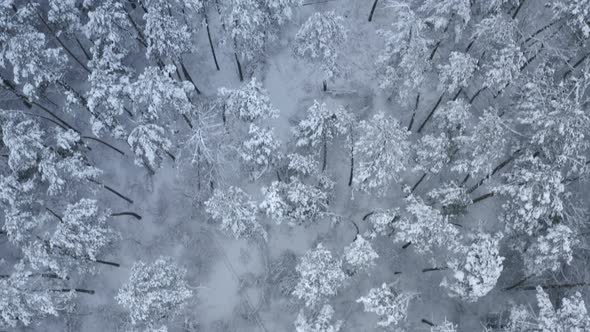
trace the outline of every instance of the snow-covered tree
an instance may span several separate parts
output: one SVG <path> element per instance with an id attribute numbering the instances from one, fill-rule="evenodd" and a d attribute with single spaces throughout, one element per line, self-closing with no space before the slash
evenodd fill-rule
<path id="1" fill-rule="evenodd" d="M 441 111 L 434 114 L 434 118 L 437 122 L 437 126 L 446 134 L 454 145 L 458 145 L 457 141 L 459 137 L 463 135 L 466 131 L 468 122 L 472 115 L 470 111 L 471 105 L 462 99 L 448 101 L 441 109 Z"/>
<path id="2" fill-rule="evenodd" d="M 590 117 L 585 110 L 585 105 L 588 101 L 587 91 L 590 86 L 590 67 L 585 66 L 579 75 L 572 75 L 558 85 L 554 84 L 555 69 L 541 67 L 527 79 L 527 83 L 517 92 L 518 98 L 516 119 L 517 123 L 524 126 L 531 133 L 529 143 L 534 150 L 542 152 L 543 157 L 548 159 L 549 163 L 554 163 L 568 169 L 568 176 L 576 176 L 585 171 L 590 145 L 587 138 L 590 134 Z"/>
<path id="3" fill-rule="evenodd" d="M 504 213 L 502 219 L 505 223 L 507 233 L 511 234 L 515 233 L 533 235 L 544 228 L 565 220 L 567 216 L 565 205 L 568 200 L 568 195 L 564 183 L 563 175 L 552 166 L 544 163 L 538 158 L 530 156 L 518 159 L 510 173 L 505 174 L 506 183 L 498 186 L 495 191 L 507 197 L 507 199 L 503 206 Z"/>
<path id="4" fill-rule="evenodd" d="M 524 306 L 516 306 L 511 309 L 510 318 L 506 330 L 508 332 L 531 332 L 535 331 L 548 332 L 582 332 L 590 329 L 590 317 L 581 294 L 577 292 L 573 295 L 569 297 L 561 299 L 561 306 L 557 309 L 552 304 L 547 293 L 539 286 L 537 286 L 537 301 L 539 310 L 537 315 L 530 309 Z"/>
<path id="5" fill-rule="evenodd" d="M 171 258 L 161 257 L 150 264 L 138 260 L 132 267 L 129 282 L 123 285 L 116 297 L 117 302 L 129 311 L 131 324 L 135 326 L 143 326 L 148 329 L 158 328 L 172 319 L 193 295 L 185 278 L 186 272 L 184 268 L 177 266 Z"/>
<path id="6" fill-rule="evenodd" d="M 425 172 L 436 174 L 438 173 L 450 162 L 452 153 L 451 148 L 451 142 L 444 132 L 437 136 L 431 135 L 423 135 L 416 144 L 416 164 L 414 168 L 416 170 L 421 170 Z"/>
<path id="7" fill-rule="evenodd" d="M 273 107 L 267 92 L 260 81 L 253 77 L 248 83 L 243 85 L 237 89 L 220 88 L 217 95 L 218 97 L 217 102 L 221 111 L 225 121 L 234 121 L 233 119 L 240 120 L 246 122 L 254 122 L 260 120 L 272 119 L 278 117 L 278 110 Z"/>
<path id="8" fill-rule="evenodd" d="M 400 216 L 398 209 L 391 209 L 389 210 L 378 210 L 374 212 L 367 216 L 368 221 L 371 226 L 371 232 L 367 231 L 366 236 L 370 238 L 374 238 L 378 235 L 383 236 L 391 235 L 393 233 L 395 224 L 394 223 Z"/>
<path id="9" fill-rule="evenodd" d="M 380 257 L 373 248 L 370 242 L 362 237 L 361 235 L 357 235 L 355 239 L 351 244 L 344 248 L 344 258 L 347 263 L 352 267 L 353 273 L 359 272 L 371 269 L 375 264 L 375 260 Z"/>
<path id="10" fill-rule="evenodd" d="M 0 278 L 0 328 L 7 329 L 28 326 L 36 323 L 42 319 L 49 316 L 57 316 L 67 302 L 73 298 L 74 292 L 63 292 L 55 291 L 44 285 L 42 281 L 43 277 L 30 271 L 26 270 L 24 264 L 19 263 L 15 266 L 15 270 L 10 276 Z"/>
<path id="11" fill-rule="evenodd" d="M 441 286 L 447 289 L 451 297 L 458 297 L 469 302 L 475 302 L 481 297 L 485 296 L 494 288 L 503 268 L 504 257 L 500 256 L 498 244 L 503 236 L 499 233 L 494 236 L 484 233 L 480 233 L 471 237 L 471 243 L 466 246 L 461 246 L 455 249 L 455 254 L 460 257 L 453 258 L 447 263 L 452 272 L 452 277 L 443 279 Z"/>
<path id="12" fill-rule="evenodd" d="M 413 195 L 409 195 L 406 199 L 406 215 L 395 223 L 394 241 L 406 243 L 411 242 L 417 252 L 423 253 L 430 252 L 438 248 L 453 249 L 460 234 L 459 233 L 456 226 L 450 223 L 447 216 L 443 216 L 440 211 L 424 203 L 422 199 Z"/>
<path id="13" fill-rule="evenodd" d="M 430 55 L 433 41 L 427 37 L 427 22 L 416 11 L 411 0 L 394 0 L 387 4 L 393 13 L 391 30 L 379 32 L 385 40 L 385 48 L 378 56 L 376 65 L 379 71 L 380 88 L 391 94 L 399 96 L 402 104 L 407 104 L 416 90 L 423 84 L 425 77 L 431 66 Z"/>
<path id="14" fill-rule="evenodd" d="M 193 27 L 189 26 L 187 17 L 195 16 L 203 9 L 203 4 L 201 0 L 180 1 L 178 0 L 169 1 L 163 0 L 146 0 L 144 4 L 146 11 L 143 17 L 145 21 L 144 34 L 146 39 L 147 47 L 146 54 L 148 58 L 168 58 L 172 60 L 179 60 L 184 53 L 190 53 L 192 46 L 192 39 Z"/>
<path id="15" fill-rule="evenodd" d="M 454 182 L 446 183 L 441 186 L 430 191 L 427 195 L 429 199 L 437 204 L 441 207 L 441 211 L 443 215 L 455 216 L 458 215 L 463 214 L 472 203 L 472 202 L 465 188 L 458 185 Z"/>
<path id="16" fill-rule="evenodd" d="M 460 88 L 467 88 L 476 70 L 478 69 L 477 60 L 467 53 L 455 52 L 451 52 L 449 56 L 449 62 L 450 63 L 438 66 L 440 74 L 439 90 L 445 91 L 451 93 Z"/>
<path id="17" fill-rule="evenodd" d="M 273 181 L 271 185 L 262 189 L 264 198 L 259 207 L 264 213 L 278 224 L 285 222 L 292 226 L 297 225 L 303 225 L 313 223 L 323 216 L 327 209 L 327 204 L 328 198 L 327 193 L 321 189 L 304 183 L 295 177 L 291 177 L 290 182 Z"/>
<path id="18" fill-rule="evenodd" d="M 334 314 L 334 310 L 330 304 L 324 304 L 320 311 L 310 317 L 306 316 L 303 309 L 299 313 L 295 322 L 295 332 L 337 332 L 341 329 L 343 322 L 341 321 L 332 322 L 332 318 Z"/>
<path id="19" fill-rule="evenodd" d="M 579 30 L 582 34 L 584 38 L 590 38 L 590 2 L 587 0 L 553 0 L 550 4 L 555 13 L 555 16 L 564 18 L 569 25 L 576 30 Z"/>
<path id="20" fill-rule="evenodd" d="M 491 108 L 484 111 L 478 122 L 474 126 L 468 135 L 461 136 L 457 139 L 461 149 L 461 155 L 457 160 L 453 168 L 456 171 L 469 173 L 473 176 L 485 176 L 491 173 L 496 165 L 503 161 L 508 154 L 511 141 L 511 135 L 497 111 Z"/>
<path id="21" fill-rule="evenodd" d="M 446 30 L 452 22 L 454 24 L 455 40 L 459 40 L 462 32 L 471 19 L 471 2 L 468 0 L 426 0 L 421 6 L 420 10 L 428 15 L 425 21 L 432 24 L 436 30 Z"/>
<path id="22" fill-rule="evenodd" d="M 253 60 L 264 54 L 267 43 L 275 38 L 276 33 L 272 24 L 264 2 L 257 0 L 222 0 L 221 5 L 222 21 L 226 31 L 225 41 L 233 46 L 236 53 L 236 61 L 240 57 L 247 60 Z"/>
<path id="23" fill-rule="evenodd" d="M 509 84 L 513 83 L 520 76 L 521 68 L 525 63 L 526 59 L 520 47 L 516 45 L 509 45 L 501 49 L 493 51 L 495 52 L 491 55 L 491 61 L 482 67 L 485 71 L 484 86 L 491 89 L 496 94 L 500 92 Z"/>
<path id="24" fill-rule="evenodd" d="M 456 332 L 458 327 L 454 324 L 452 322 L 448 321 L 445 318 L 445 321 L 441 324 L 431 327 L 431 332 Z"/>
<path id="25" fill-rule="evenodd" d="M 331 252 L 320 243 L 316 248 L 305 253 L 296 267 L 296 270 L 300 277 L 292 295 L 303 301 L 307 307 L 313 307 L 324 302 L 326 298 L 337 294 L 338 291 L 346 280 L 346 276 L 342 269 L 342 261 L 334 257 Z"/>
<path id="26" fill-rule="evenodd" d="M 133 129 L 128 138 L 127 142 L 132 149 L 135 155 L 135 163 L 139 166 L 144 166 L 153 174 L 161 165 L 163 158 L 163 154 L 169 153 L 169 152 L 172 147 L 172 143 L 168 137 L 166 130 L 162 127 L 155 124 L 147 124 L 145 125 L 140 125 Z"/>
<path id="27" fill-rule="evenodd" d="M 558 224 L 549 228 L 545 234 L 535 238 L 524 254 L 524 262 L 527 275 L 536 275 L 548 270 L 557 271 L 562 267 L 562 263 L 570 264 L 573 258 L 573 252 L 574 248 L 579 242 L 573 230 L 565 224 Z"/>
<path id="28" fill-rule="evenodd" d="M 303 4 L 303 0 L 265 0 L 265 4 L 268 9 L 270 13 L 271 19 L 279 25 L 283 25 L 284 24 L 293 18 L 293 13 L 294 9 L 295 9 Z"/>
<path id="29" fill-rule="evenodd" d="M 132 101 L 132 111 L 139 116 L 142 122 L 147 123 L 157 122 L 162 126 L 162 119 L 166 125 L 172 119 L 178 119 L 178 114 L 187 116 L 191 114 L 193 107 L 190 100 L 190 95 L 194 88 L 189 82 L 179 82 L 172 79 L 169 75 L 175 70 L 174 66 L 168 65 L 162 69 L 155 67 L 147 67 L 139 76 L 128 88 L 129 97 Z"/>
<path id="30" fill-rule="evenodd" d="M 233 186 L 226 189 L 216 189 L 213 195 L 205 204 L 207 212 L 215 219 L 220 222 L 220 229 L 236 238 L 249 238 L 261 236 L 266 240 L 267 235 L 264 229 L 257 219 L 257 203 L 253 201 L 249 195 L 239 188 Z"/>
<path id="31" fill-rule="evenodd" d="M 278 150 L 280 146 L 279 142 L 275 137 L 271 128 L 261 128 L 254 124 L 250 124 L 248 135 L 240 148 L 240 156 L 242 160 L 249 168 L 253 178 L 256 179 L 268 171 L 271 166 L 280 158 Z"/>
<path id="32" fill-rule="evenodd" d="M 296 140 L 296 145 L 300 147 L 308 147 L 312 149 L 322 146 L 324 157 L 322 169 L 326 166 L 327 148 L 328 142 L 341 135 L 346 135 L 349 131 L 354 117 L 341 106 L 335 108 L 329 108 L 325 103 L 321 103 L 315 100 L 313 104 L 307 111 L 307 117 L 300 121 L 292 130 Z"/>
<path id="33" fill-rule="evenodd" d="M 297 33 L 293 42 L 293 52 L 295 56 L 304 60 L 310 63 L 318 65 L 323 74 L 324 82 L 324 90 L 326 90 L 326 81 L 340 75 L 342 70 L 338 62 L 341 46 L 347 39 L 347 30 L 343 23 L 344 19 L 332 11 L 323 13 L 317 12 L 310 16 L 306 22 L 301 27 Z"/>
<path id="34" fill-rule="evenodd" d="M 355 173 L 354 183 L 357 188 L 364 191 L 374 191 L 378 194 L 383 194 L 392 181 L 397 181 L 401 172 L 405 171 L 410 160 L 410 144 L 408 140 L 409 133 L 406 129 L 401 127 L 400 123 L 395 119 L 381 112 L 376 114 L 369 120 L 364 120 L 359 123 L 359 131 L 361 135 L 355 143 L 355 156 L 359 163 Z"/>
<path id="35" fill-rule="evenodd" d="M 49 242 L 51 247 L 63 251 L 70 253 L 76 257 L 87 259 L 93 261 L 97 259 L 97 255 L 107 246 L 112 243 L 118 238 L 118 234 L 114 230 L 107 222 L 111 211 L 99 209 L 97 200 L 81 199 L 77 203 L 68 205 L 65 210 Z"/>
<path id="36" fill-rule="evenodd" d="M 388 327 L 393 324 L 397 327 L 406 320 L 408 308 L 411 301 L 417 297 L 417 295 L 413 293 L 407 293 L 396 290 L 393 285 L 389 285 L 384 282 L 380 288 L 372 288 L 367 295 L 356 300 L 357 303 L 363 303 L 365 312 L 371 312 L 377 314 L 381 320 L 376 325 L 383 327 Z"/>
<path id="37" fill-rule="evenodd" d="M 14 36 L 7 42 L 7 46 L 3 56 L 8 62 L 0 61 L 0 65 L 4 67 L 9 63 L 12 68 L 13 78 L 14 82 L 20 85 L 25 96 L 29 98 L 38 98 L 40 90 L 47 85 L 54 84 L 63 77 L 67 63 L 67 59 L 61 49 L 48 47 L 46 37 L 44 34 L 36 32 L 26 32 Z"/>

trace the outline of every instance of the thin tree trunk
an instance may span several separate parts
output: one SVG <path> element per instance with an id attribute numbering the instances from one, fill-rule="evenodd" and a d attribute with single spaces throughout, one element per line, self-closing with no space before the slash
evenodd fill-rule
<path id="1" fill-rule="evenodd" d="M 467 193 L 471 193 L 481 186 L 484 182 L 503 168 L 516 158 L 521 151 L 521 149 L 519 149 L 514 152 L 512 156 L 503 161 L 494 168 L 491 173 L 487 175 L 477 183 L 468 190 Z"/>
<path id="2" fill-rule="evenodd" d="M 432 109 L 426 118 L 422 123 L 418 129 L 417 132 L 420 134 L 426 124 L 430 119 L 433 115 L 438 107 L 442 101 L 444 94 L 443 92 L 439 98 L 437 102 Z"/>
<path id="3" fill-rule="evenodd" d="M 351 150 L 350 167 L 350 171 L 349 175 L 348 186 L 351 187 L 353 182 L 354 170 L 354 145 L 352 127 L 351 129 L 351 138 L 350 136 L 351 142 Z"/>
<path id="4" fill-rule="evenodd" d="M 67 122 L 59 117 L 54 113 L 46 107 L 39 103 L 34 101 L 29 101 L 27 97 L 20 93 L 12 83 L 6 79 L 2 79 L 3 85 L 22 101 L 26 105 L 32 105 L 36 106 L 53 117 L 54 118 L 68 128 L 73 130 L 78 133 L 81 132 L 75 128 Z"/>
<path id="5" fill-rule="evenodd" d="M 486 199 L 494 196 L 495 194 L 494 192 L 490 192 L 490 193 L 485 194 L 478 197 L 472 200 L 472 204 L 475 204 L 482 201 Z"/>
<path id="6" fill-rule="evenodd" d="M 74 36 L 75 39 L 79 47 L 82 51 L 86 57 L 88 61 L 92 60 L 92 58 L 81 42 L 77 36 Z"/>
<path id="7" fill-rule="evenodd" d="M 214 45 L 212 41 L 208 19 L 208 16 L 206 12 L 205 13 L 205 21 L 207 34 L 210 47 L 210 48 L 217 71 L 220 71 L 220 69 L 216 55 L 215 48 L 214 50 Z"/>
<path id="8" fill-rule="evenodd" d="M 373 3 L 370 13 L 368 20 L 370 22 L 372 21 L 373 17 L 378 1 L 379 0 L 375 0 Z"/>
<path id="9" fill-rule="evenodd" d="M 473 101 L 479 96 L 481 92 L 487 89 L 487 87 L 483 86 L 485 87 L 480 88 L 471 98 L 470 97 L 469 104 L 473 104 Z"/>
<path id="10" fill-rule="evenodd" d="M 139 214 L 132 212 L 119 212 L 117 213 L 113 213 L 112 212 L 111 217 L 126 216 L 131 216 L 138 220 L 141 220 L 142 218 Z"/>
<path id="11" fill-rule="evenodd" d="M 412 244 L 411 240 L 410 242 L 408 242 L 402 246 L 402 249 L 406 249 Z"/>
<path id="12" fill-rule="evenodd" d="M 323 145 L 323 156 L 322 167 L 322 171 L 323 173 L 326 169 L 327 165 L 327 141 L 325 137 L 324 136 Z"/>
<path id="13" fill-rule="evenodd" d="M 117 196 L 131 204 L 135 203 L 134 202 L 133 200 L 120 193 L 107 185 L 93 179 L 89 179 L 89 181 L 98 185 L 109 191 Z"/>
<path id="14" fill-rule="evenodd" d="M 327 90 L 327 84 L 326 80 L 324 80 L 322 81 L 323 91 L 326 92 Z"/>
<path id="15" fill-rule="evenodd" d="M 107 265 L 116 267 L 120 267 L 120 264 L 113 262 L 101 260 L 96 259 L 96 260 L 93 261 L 100 264 Z"/>
<path id="16" fill-rule="evenodd" d="M 462 181 L 460 185 L 463 186 L 468 180 L 471 176 L 470 174 L 467 174 Z"/>
<path id="17" fill-rule="evenodd" d="M 559 20 L 555 20 L 553 21 L 541 28 L 536 31 L 528 37 L 527 37 L 523 43 L 524 44 L 525 44 L 547 29 L 559 22 Z"/>
<path id="18" fill-rule="evenodd" d="M 449 268 L 447 267 L 434 267 L 430 268 L 426 268 L 421 271 L 424 273 L 436 271 L 439 271 L 446 270 Z"/>
<path id="19" fill-rule="evenodd" d="M 74 54 L 61 40 L 49 25 L 44 19 L 41 14 L 37 11 L 37 15 L 40 19 L 44 25 L 57 41 L 64 50 L 69 54 L 71 58 L 77 62 L 86 72 L 91 73 L 91 72 L 88 68 L 81 60 L 77 58 Z"/>
<path id="20" fill-rule="evenodd" d="M 508 287 L 504 288 L 505 291 L 508 291 L 513 289 L 516 288 L 521 285 L 528 280 L 533 277 L 532 274 L 531 276 L 527 276 L 522 279 L 514 284 Z"/>
<path id="21" fill-rule="evenodd" d="M 243 74 L 242 67 L 237 54 L 238 53 L 234 52 L 234 55 L 238 70 L 240 81 L 241 83 L 244 79 Z"/>
<path id="22" fill-rule="evenodd" d="M 81 138 L 83 139 L 92 140 L 96 142 L 100 143 L 110 148 L 120 154 L 124 156 L 125 156 L 125 153 L 121 150 L 110 144 L 100 139 L 94 137 L 86 136 L 82 136 Z"/>
<path id="23" fill-rule="evenodd" d="M 569 70 L 565 72 L 563 76 L 563 79 L 567 78 L 568 75 L 571 74 L 572 71 L 580 65 L 590 56 L 590 52 L 586 54 L 571 67 L 573 68 L 567 69 Z"/>
<path id="24" fill-rule="evenodd" d="M 422 176 L 420 178 L 412 187 L 410 193 L 413 193 L 416 189 L 423 181 L 427 175 L 427 172 L 424 172 Z"/>
<path id="25" fill-rule="evenodd" d="M 195 89 L 197 93 L 197 94 L 201 94 L 201 92 L 195 83 L 192 77 L 186 68 L 182 60 L 181 59 L 180 63 L 182 71 L 185 76 L 191 83 Z"/>
<path id="26" fill-rule="evenodd" d="M 185 121 L 191 130 L 192 128 L 193 130 L 193 126 L 192 123 L 186 114 L 182 114 L 182 116 Z"/>
<path id="27" fill-rule="evenodd" d="M 422 318 L 424 319 L 421 319 L 421 322 L 427 325 L 432 327 L 436 325 L 435 324 L 426 319 Z"/>
<path id="28" fill-rule="evenodd" d="M 53 290 L 51 291 L 64 292 L 69 292 L 73 290 L 74 291 L 78 293 L 83 293 L 92 295 L 96 293 L 95 292 L 94 290 L 90 290 L 77 288 L 72 289 L 64 288 L 63 289 L 59 289 Z"/>
<path id="29" fill-rule="evenodd" d="M 521 0 L 519 5 L 515 11 L 512 16 L 513 21 L 514 20 L 523 6 L 523 4 L 527 1 L 525 0 Z"/>
<path id="30" fill-rule="evenodd" d="M 408 126 L 408 131 L 411 131 L 412 127 L 414 123 L 415 117 L 419 104 L 421 94 L 419 92 L 416 97 L 415 105 L 410 122 Z"/>

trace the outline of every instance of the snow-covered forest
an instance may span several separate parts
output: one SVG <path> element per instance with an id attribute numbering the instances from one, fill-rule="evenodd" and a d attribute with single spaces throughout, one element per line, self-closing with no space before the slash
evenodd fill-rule
<path id="1" fill-rule="evenodd" d="M 368 332 L 590 332 L 590 53 L 590 0 L 0 0 L 0 331 Z"/>

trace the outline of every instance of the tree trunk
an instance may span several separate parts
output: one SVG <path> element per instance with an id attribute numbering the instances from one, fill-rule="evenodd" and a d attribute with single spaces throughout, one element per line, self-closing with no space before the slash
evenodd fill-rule
<path id="1" fill-rule="evenodd" d="M 74 291 L 78 293 L 83 293 L 93 295 L 91 294 L 95 294 L 95 292 L 94 290 L 90 290 L 77 288 L 71 289 L 64 288 L 62 289 L 57 289 L 52 291 L 63 292 L 69 292 L 73 290 Z"/>
<path id="2" fill-rule="evenodd" d="M 61 40 L 49 25 L 44 19 L 41 14 L 37 11 L 36 13 L 37 15 L 40 19 L 43 24 L 47 29 L 53 36 L 61 47 L 69 54 L 71 58 L 81 66 L 86 72 L 91 73 L 91 72 L 88 68 L 81 60 L 77 58 L 74 54 Z"/>
<path id="3" fill-rule="evenodd" d="M 138 220 L 141 220 L 142 218 L 139 214 L 132 212 L 120 212 L 118 213 L 113 213 L 112 212 L 111 217 L 124 216 L 131 216 Z"/>
<path id="4" fill-rule="evenodd" d="M 430 119 L 433 115 L 438 107 L 442 101 L 444 94 L 443 92 L 439 98 L 437 102 L 430 112 L 426 118 L 422 123 L 418 129 L 417 132 L 420 134 L 426 124 Z"/>
<path id="5" fill-rule="evenodd" d="M 406 249 L 412 244 L 411 240 L 410 242 L 408 242 L 402 246 L 402 249 Z"/>
<path id="6" fill-rule="evenodd" d="M 474 103 L 472 102 L 478 97 L 480 93 L 486 89 L 488 88 L 484 86 L 484 87 L 481 88 L 470 98 L 469 103 L 470 104 Z"/>
<path id="7" fill-rule="evenodd" d="M 235 60 L 237 65 L 240 81 L 241 83 L 244 80 L 242 68 L 241 64 L 238 57 L 237 53 L 234 52 Z"/>
<path id="8" fill-rule="evenodd" d="M 494 196 L 495 194 L 494 192 L 490 192 L 490 193 L 485 194 L 478 197 L 472 200 L 472 205 L 482 201 L 486 199 Z"/>
<path id="9" fill-rule="evenodd" d="M 182 71 L 185 76 L 191 83 L 195 89 L 197 93 L 197 94 L 201 94 L 201 92 L 195 83 L 192 77 L 186 68 L 182 60 L 181 59 L 180 63 Z"/>
<path id="10" fill-rule="evenodd" d="M 212 40 L 207 14 L 205 9 L 205 22 L 207 34 L 211 52 L 212 54 L 215 65 L 217 71 L 220 71 L 220 69 L 216 55 L 216 54 Z"/>
<path id="11" fill-rule="evenodd" d="M 92 60 L 92 58 L 88 52 L 82 44 L 78 37 L 76 36 L 74 36 L 75 39 L 80 49 L 81 49 L 88 61 Z"/>
<path id="12" fill-rule="evenodd" d="M 327 84 L 326 80 L 324 80 L 322 81 L 323 91 L 326 92 L 327 90 Z"/>
<path id="13" fill-rule="evenodd" d="M 96 260 L 93 261 L 100 264 L 107 265 L 116 267 L 120 267 L 120 264 L 113 262 L 101 260 L 96 259 Z"/>
<path id="14" fill-rule="evenodd" d="M 91 179 L 89 179 L 89 181 L 98 185 L 109 191 L 117 196 L 131 204 L 135 203 L 134 202 L 133 200 L 120 193 L 114 189 L 98 181 Z"/>
<path id="15" fill-rule="evenodd" d="M 426 319 L 422 319 L 421 322 L 432 327 L 436 325 L 435 324 Z"/>
<path id="16" fill-rule="evenodd" d="M 427 172 L 424 172 L 422 176 L 420 178 L 412 187 L 410 193 L 413 193 L 416 189 L 423 181 L 427 175 Z"/>
<path id="17" fill-rule="evenodd" d="M 412 128 L 414 123 L 415 117 L 419 104 L 421 94 L 419 92 L 416 97 L 415 105 L 410 122 L 408 126 L 408 131 L 411 131 Z"/>
<path id="18" fill-rule="evenodd" d="M 378 1 L 379 0 L 375 0 L 373 3 L 368 20 L 370 22 L 372 22 L 373 17 Z"/>
<path id="19" fill-rule="evenodd" d="M 327 140 L 324 136 L 323 145 L 323 154 L 322 169 L 321 169 L 323 173 L 326 169 L 327 165 Z"/>
<path id="20" fill-rule="evenodd" d="M 125 153 L 121 150 L 110 144 L 100 139 L 94 137 L 86 136 L 82 136 L 81 138 L 83 139 L 92 140 L 96 142 L 100 143 L 110 148 L 120 154 L 124 156 L 125 156 Z"/>
<path id="21" fill-rule="evenodd" d="M 430 268 L 426 268 L 421 271 L 424 273 L 436 271 L 441 271 L 446 270 L 449 268 L 447 267 L 434 267 Z"/>
<path id="22" fill-rule="evenodd" d="M 526 0 L 521 0 L 519 5 L 515 11 L 512 16 L 513 21 L 514 20 L 518 14 Z"/>
<path id="23" fill-rule="evenodd" d="M 351 127 L 351 138 L 350 136 L 351 142 L 351 150 L 350 167 L 350 171 L 349 175 L 348 186 L 351 187 L 353 182 L 354 170 L 354 145 L 352 129 Z"/>

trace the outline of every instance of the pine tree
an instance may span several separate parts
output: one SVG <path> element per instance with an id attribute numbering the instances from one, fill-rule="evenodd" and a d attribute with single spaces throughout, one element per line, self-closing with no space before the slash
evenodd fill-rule
<path id="1" fill-rule="evenodd" d="M 381 320 L 376 324 L 381 327 L 388 327 L 393 324 L 395 327 L 399 327 L 407 318 L 408 307 L 411 301 L 417 297 L 417 295 L 413 293 L 406 293 L 397 291 L 393 286 L 383 283 L 380 288 L 374 288 L 370 289 L 368 294 L 356 300 L 357 303 L 363 303 L 365 312 L 372 312 L 378 315 Z"/>
<path id="2" fill-rule="evenodd" d="M 207 212 L 215 219 L 221 222 L 220 229 L 236 238 L 254 238 L 260 236 L 266 240 L 267 234 L 263 227 L 259 223 L 257 219 L 257 208 L 256 204 L 249 195 L 237 187 L 230 187 L 224 190 L 217 188 L 212 196 L 205 204 Z"/>
<path id="3" fill-rule="evenodd" d="M 469 53 L 451 52 L 449 56 L 449 64 L 439 65 L 438 67 L 440 74 L 439 90 L 449 92 L 447 93 L 452 93 L 460 88 L 467 88 L 471 80 L 478 68 L 477 61 Z"/>
<path id="4" fill-rule="evenodd" d="M 19 263 L 15 265 L 15 269 L 11 275 L 7 277 L 0 278 L 0 328 L 7 328 L 5 329 L 26 327 L 37 323 L 42 319 L 49 316 L 58 316 L 59 312 L 74 296 L 74 292 L 64 292 L 54 291 L 43 284 L 43 276 L 35 276 L 31 271 L 27 271 L 23 263 Z"/>
<path id="5" fill-rule="evenodd" d="M 337 332 L 341 329 L 343 322 L 341 321 L 332 322 L 332 317 L 334 314 L 334 309 L 329 304 L 325 304 L 318 313 L 314 316 L 310 317 L 306 316 L 303 310 L 300 311 L 295 322 L 295 332 Z"/>
<path id="6" fill-rule="evenodd" d="M 378 194 L 384 194 L 386 189 L 393 181 L 397 181 L 401 172 L 405 171 L 410 160 L 410 144 L 408 141 L 409 132 L 402 128 L 397 120 L 386 116 L 383 112 L 375 114 L 370 120 L 364 120 L 359 123 L 359 131 L 361 135 L 355 143 L 356 158 L 359 162 L 357 169 L 355 173 L 354 183 L 357 188 L 363 191 L 374 191 Z"/>
<path id="7" fill-rule="evenodd" d="M 545 233 L 535 238 L 533 243 L 529 246 L 524 254 L 524 258 L 525 268 L 527 275 L 537 275 L 549 270 L 552 271 L 557 271 L 561 268 L 563 263 L 570 264 L 573 259 L 573 253 L 574 247 L 578 245 L 579 241 L 571 228 L 562 224 L 558 224 L 549 228 Z"/>
<path id="8" fill-rule="evenodd" d="M 176 265 L 171 258 L 161 257 L 151 263 L 146 263 L 139 261 L 132 265 L 129 282 L 123 285 L 116 297 L 117 302 L 128 311 L 132 326 L 152 329 L 159 328 L 179 313 L 179 311 L 194 294 L 189 288 L 185 278 L 186 270 Z"/>
<path id="9" fill-rule="evenodd" d="M 406 199 L 406 215 L 395 223 L 394 241 L 406 243 L 411 242 L 417 252 L 421 253 L 432 252 L 437 248 L 443 248 L 452 249 L 456 244 L 459 233 L 455 226 L 450 223 L 447 216 L 443 216 L 440 211 L 424 203 L 422 199 L 413 195 L 409 195 Z"/>
<path id="10" fill-rule="evenodd" d="M 304 301 L 306 307 L 314 307 L 324 302 L 327 297 L 336 295 L 338 291 L 346 280 L 346 276 L 342 269 L 342 261 L 334 257 L 331 252 L 320 243 L 316 248 L 307 252 L 302 258 L 296 268 L 300 278 L 292 294 L 299 299 Z"/>
<path id="11" fill-rule="evenodd" d="M 304 183 L 295 177 L 291 177 L 290 182 L 273 181 L 271 185 L 262 189 L 264 198 L 259 207 L 264 213 L 278 224 L 285 222 L 291 226 L 298 225 L 304 225 L 313 223 L 323 216 L 327 209 L 328 195 L 322 189 Z"/>
<path id="12" fill-rule="evenodd" d="M 317 65 L 323 73 L 324 85 L 324 92 L 327 88 L 327 81 L 332 79 L 340 75 L 342 70 L 338 63 L 341 45 L 347 40 L 347 30 L 343 23 L 344 19 L 333 12 L 314 13 L 301 27 L 297 33 L 293 42 L 293 52 L 295 56 L 302 59 L 307 62 Z"/>
<path id="13" fill-rule="evenodd" d="M 537 315 L 530 309 L 525 306 L 516 306 L 511 309 L 509 322 L 506 331 L 509 332 L 531 332 L 535 331 L 548 332 L 578 332 L 587 331 L 590 327 L 590 318 L 581 294 L 578 292 L 568 298 L 561 299 L 561 307 L 556 309 L 551 302 L 547 293 L 539 286 L 536 288 L 537 294 L 537 299 L 539 310 Z"/>
<path id="14" fill-rule="evenodd" d="M 447 289 L 451 297 L 458 297 L 469 302 L 475 302 L 481 297 L 485 296 L 494 288 L 503 268 L 502 263 L 505 258 L 499 255 L 499 242 L 502 238 L 502 234 L 492 235 L 481 233 L 471 236 L 471 243 L 466 246 L 461 246 L 455 249 L 455 253 L 460 257 L 451 259 L 447 264 L 452 271 L 452 278 L 448 279 L 443 279 L 441 286 Z"/>
<path id="15" fill-rule="evenodd" d="M 140 125 L 133 129 L 129 135 L 127 142 L 132 149 L 135 155 L 135 163 L 139 166 L 144 166 L 153 174 L 161 165 L 163 158 L 163 154 L 169 154 L 172 147 L 172 143 L 168 137 L 167 131 L 162 127 L 155 124 L 147 124 L 145 125 Z"/>
<path id="16" fill-rule="evenodd" d="M 344 248 L 344 259 L 352 268 L 353 273 L 362 272 L 370 269 L 375 266 L 375 260 L 379 258 L 379 256 L 375 251 L 372 246 L 370 242 L 362 237 L 361 235 L 357 235 L 355 239 L 351 244 Z"/>
<path id="17" fill-rule="evenodd" d="M 392 95 L 396 93 L 401 103 L 406 105 L 413 96 L 413 92 L 421 86 L 431 66 L 430 55 L 430 46 L 434 43 L 427 35 L 427 22 L 412 7 L 413 2 L 406 0 L 396 0 L 390 2 L 389 7 L 393 13 L 391 30 L 379 31 L 380 35 L 385 39 L 385 48 L 379 55 L 376 63 L 379 73 L 379 83 L 381 88 Z"/>

